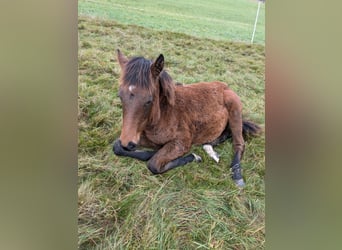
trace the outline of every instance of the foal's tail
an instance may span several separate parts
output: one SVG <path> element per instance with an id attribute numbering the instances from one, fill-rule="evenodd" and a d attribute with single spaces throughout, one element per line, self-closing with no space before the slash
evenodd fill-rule
<path id="1" fill-rule="evenodd" d="M 261 134 L 262 130 L 260 126 L 250 121 L 244 120 L 243 119 L 243 124 L 242 133 L 245 140 L 249 139 L 251 137 L 256 137 Z M 225 129 L 219 137 L 210 143 L 206 143 L 214 146 L 222 143 L 228 139 L 232 138 L 232 133 L 228 123 Z"/>
<path id="2" fill-rule="evenodd" d="M 261 134 L 262 130 L 260 126 L 250 121 L 244 120 L 243 121 L 243 135 L 244 139 L 248 139 L 250 137 L 255 137 Z"/>

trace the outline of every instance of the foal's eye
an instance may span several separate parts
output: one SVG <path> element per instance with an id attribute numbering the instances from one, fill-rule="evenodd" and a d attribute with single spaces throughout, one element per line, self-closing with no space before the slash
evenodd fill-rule
<path id="1" fill-rule="evenodd" d="M 149 106 L 152 102 L 152 100 L 148 100 L 144 105 L 145 106 Z"/>

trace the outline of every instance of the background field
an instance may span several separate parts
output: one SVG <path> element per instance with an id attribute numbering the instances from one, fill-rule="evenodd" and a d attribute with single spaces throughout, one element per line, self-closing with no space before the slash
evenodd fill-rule
<path id="1" fill-rule="evenodd" d="M 186 1 L 180 0 L 170 0 L 158 1 L 148 0 L 142 1 L 124 0 L 79 0 L 79 14 L 115 20 L 121 23 L 128 24 L 134 24 L 159 30 L 164 30 L 185 33 L 193 36 L 223 40 L 250 42 L 252 35 L 258 5 L 256 0 L 216 0 L 212 1 L 202 0 L 190 0 Z M 265 4 L 261 5 L 254 42 L 264 44 L 265 40 Z"/>
<path id="2" fill-rule="evenodd" d="M 242 164 L 247 185 L 243 190 L 236 188 L 230 177 L 229 166 L 232 156 L 232 147 L 229 141 L 215 148 L 221 156 L 221 162 L 217 164 L 207 157 L 200 147 L 193 147 L 192 151 L 202 156 L 203 163 L 192 163 L 159 176 L 151 175 L 144 162 L 115 156 L 112 152 L 111 144 L 119 136 L 121 128 L 121 105 L 117 94 L 120 69 L 115 59 L 115 49 L 119 48 L 128 56 L 140 55 L 153 59 L 163 52 L 166 62 L 166 69 L 175 80 L 188 84 L 193 82 L 218 80 L 226 82 L 241 96 L 245 116 L 264 126 L 264 65 L 265 53 L 264 46 L 195 37 L 180 33 L 158 30 L 80 15 L 79 20 L 79 188 L 79 249 L 263 249 L 265 242 L 265 192 L 264 179 L 265 169 L 264 148 L 265 136 L 246 141 L 246 150 Z"/>

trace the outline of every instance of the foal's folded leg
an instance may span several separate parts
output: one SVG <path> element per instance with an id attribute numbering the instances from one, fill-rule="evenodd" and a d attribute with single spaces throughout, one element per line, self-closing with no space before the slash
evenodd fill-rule
<path id="1" fill-rule="evenodd" d="M 116 140 L 114 143 L 113 147 L 113 151 L 116 155 L 120 156 L 124 156 L 133 158 L 145 161 L 149 160 L 156 152 L 157 151 L 140 151 L 142 150 L 131 151 L 125 150 L 122 146 L 120 140 Z"/>
<path id="2" fill-rule="evenodd" d="M 198 155 L 194 154 L 196 153 L 192 153 L 188 155 L 183 157 L 180 157 L 167 163 L 164 167 L 165 172 L 166 171 L 177 167 L 182 166 L 193 161 L 200 162 L 202 161 L 202 158 Z"/>
<path id="3" fill-rule="evenodd" d="M 147 165 L 150 171 L 154 174 L 160 174 L 177 167 L 182 166 L 190 162 L 194 161 L 198 162 L 202 160 L 201 157 L 193 153 L 186 156 L 182 156 L 190 150 L 191 146 L 181 141 L 173 141 L 166 144 L 160 149 L 157 152 L 148 162 Z"/>

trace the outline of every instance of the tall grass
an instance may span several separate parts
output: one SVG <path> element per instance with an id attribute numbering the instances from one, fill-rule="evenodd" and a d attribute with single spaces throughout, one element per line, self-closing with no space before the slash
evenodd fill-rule
<path id="1" fill-rule="evenodd" d="M 126 0 L 79 0 L 79 14 L 114 20 L 121 23 L 128 24 L 134 24 L 158 30 L 165 30 L 183 33 L 198 37 L 220 40 L 240 41 L 249 43 L 251 40 L 258 5 L 256 0 L 216 0 L 212 1 L 204 0 L 168 0 L 160 1 L 146 0 L 142 1 Z M 265 40 L 265 5 L 262 4 L 260 10 L 254 41 L 256 43 L 264 44 Z"/>
<path id="2" fill-rule="evenodd" d="M 247 186 L 243 189 L 238 189 L 230 178 L 229 165 L 232 158 L 232 147 L 229 141 L 215 148 L 222 157 L 219 164 L 208 158 L 200 147 L 193 147 L 192 151 L 202 156 L 203 163 L 191 163 L 158 176 L 151 175 L 144 162 L 128 158 L 118 157 L 112 153 L 111 144 L 119 136 L 121 128 L 121 105 L 117 94 L 120 69 L 115 59 L 115 49 L 119 48 L 128 56 L 140 55 L 153 59 L 161 53 L 165 56 L 167 70 L 174 79 L 185 84 L 194 82 L 218 80 L 226 82 L 239 94 L 244 105 L 244 115 L 260 124 L 264 125 L 264 46 L 197 38 L 179 33 L 157 31 L 132 25 L 126 25 L 85 17 L 79 17 L 79 190 L 79 249 L 263 249 L 265 240 L 264 214 L 265 208 L 265 197 L 264 174 L 265 170 L 264 147 L 264 136 L 246 141 L 246 150 L 242 164 Z"/>

